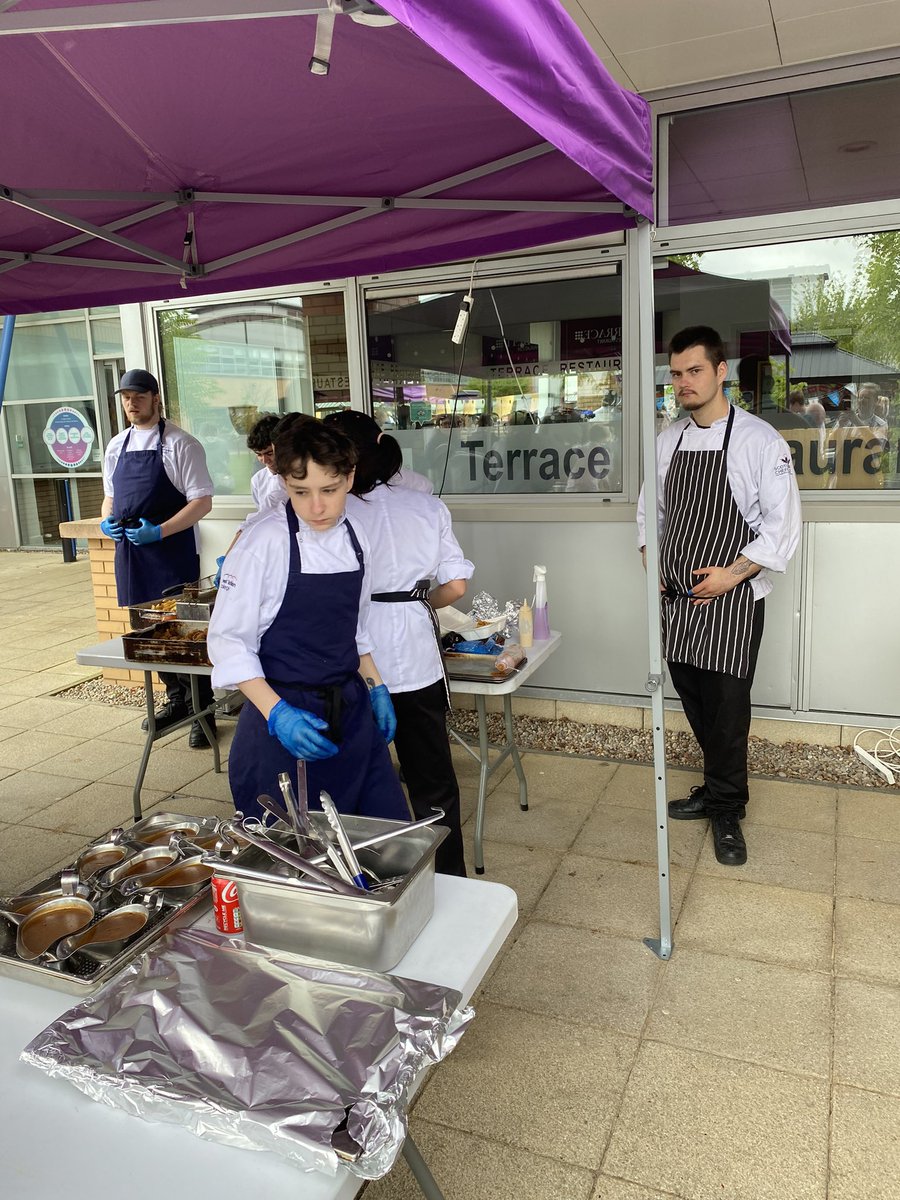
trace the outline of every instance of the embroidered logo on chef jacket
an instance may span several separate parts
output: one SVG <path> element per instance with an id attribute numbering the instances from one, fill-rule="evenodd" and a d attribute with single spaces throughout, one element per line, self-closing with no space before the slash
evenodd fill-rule
<path id="1" fill-rule="evenodd" d="M 793 462 L 790 453 L 781 457 L 776 464 L 775 469 L 775 474 L 777 478 L 793 472 Z"/>

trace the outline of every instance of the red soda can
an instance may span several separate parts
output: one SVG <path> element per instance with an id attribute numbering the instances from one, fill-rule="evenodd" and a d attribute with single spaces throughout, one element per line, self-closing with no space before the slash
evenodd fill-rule
<path id="1" fill-rule="evenodd" d="M 243 927 L 236 882 L 214 876 L 211 880 L 212 901 L 216 928 L 220 931 L 226 933 L 234 933 L 242 931 Z"/>

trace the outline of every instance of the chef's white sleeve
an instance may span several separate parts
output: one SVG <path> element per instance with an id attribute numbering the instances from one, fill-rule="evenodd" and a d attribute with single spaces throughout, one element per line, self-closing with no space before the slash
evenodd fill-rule
<path id="1" fill-rule="evenodd" d="M 214 486 L 207 465 L 205 453 L 201 442 L 190 436 L 178 439 L 175 449 L 174 460 L 177 476 L 176 486 L 183 492 L 188 502 L 204 497 L 214 495 Z"/>
<path id="2" fill-rule="evenodd" d="M 271 555 L 261 556 L 242 537 L 229 553 L 224 566 L 208 632 L 208 654 L 213 665 L 212 684 L 214 688 L 233 689 L 243 682 L 265 676 L 258 656 L 262 637 L 280 607 L 286 586 L 287 574 L 283 563 L 273 563 Z"/>
<path id="3" fill-rule="evenodd" d="M 757 464 L 759 517 L 753 524 L 756 538 L 742 549 L 741 553 L 751 561 L 776 572 L 783 573 L 799 544 L 802 528 L 801 505 L 799 491 L 790 451 L 785 441 L 780 437 L 767 442 L 761 448 Z"/>
<path id="4" fill-rule="evenodd" d="M 440 549 L 440 561 L 435 573 L 435 581 L 438 586 L 457 579 L 471 579 L 474 573 L 474 564 L 466 559 L 453 532 L 450 513 L 446 505 L 441 504 L 439 527 Z"/>

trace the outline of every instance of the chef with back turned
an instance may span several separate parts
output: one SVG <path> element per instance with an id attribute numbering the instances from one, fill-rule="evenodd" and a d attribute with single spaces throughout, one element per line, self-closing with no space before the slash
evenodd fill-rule
<path id="1" fill-rule="evenodd" d="M 202 445 L 197 439 L 162 417 L 159 385 L 153 374 L 143 369 L 130 369 L 121 378 L 118 390 L 130 428 L 113 437 L 106 448 L 103 467 L 104 498 L 101 513 L 101 531 L 115 542 L 115 573 L 118 604 L 124 607 L 157 599 L 170 590 L 199 579 L 199 558 L 196 525 L 211 510 L 214 491 Z M 157 731 L 162 731 L 191 714 L 190 676 L 159 672 L 168 699 L 155 716 Z M 202 727 L 194 721 L 188 742 L 193 749 L 207 745 Z M 212 688 L 208 678 L 198 677 L 200 706 L 211 703 Z M 210 727 L 215 734 L 215 722 L 209 718 Z"/>

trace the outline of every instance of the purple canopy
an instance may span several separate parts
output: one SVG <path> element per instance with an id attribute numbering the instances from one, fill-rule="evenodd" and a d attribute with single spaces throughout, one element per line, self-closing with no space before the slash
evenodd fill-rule
<path id="1" fill-rule="evenodd" d="M 212 293 L 388 271 L 499 253 L 617 230 L 652 212 L 650 126 L 646 104 L 614 83 L 557 0 L 378 0 L 393 25 L 370 28 L 345 11 L 335 17 L 328 75 L 311 74 L 308 66 L 328 0 L 267 0 L 263 17 L 241 0 L 20 0 L 0 5 L 0 313 L 16 313 Z M 371 0 L 342 0 L 344 10 L 372 10 Z"/>

